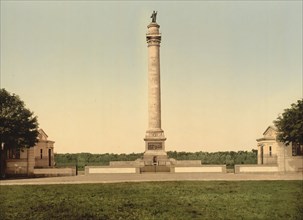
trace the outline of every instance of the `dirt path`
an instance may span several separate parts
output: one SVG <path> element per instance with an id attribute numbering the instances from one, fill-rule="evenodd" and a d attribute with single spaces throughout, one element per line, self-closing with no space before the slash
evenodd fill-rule
<path id="1" fill-rule="evenodd" d="M 0 186 L 9 185 L 34 185 L 57 184 L 73 184 L 96 183 L 105 183 L 128 182 L 135 182 L 158 181 L 247 181 L 270 180 L 303 180 L 303 173 L 283 174 L 222 174 L 200 173 L 159 173 L 155 174 L 98 174 L 84 175 L 65 177 L 32 178 L 22 179 L 16 179 L 0 180 Z"/>

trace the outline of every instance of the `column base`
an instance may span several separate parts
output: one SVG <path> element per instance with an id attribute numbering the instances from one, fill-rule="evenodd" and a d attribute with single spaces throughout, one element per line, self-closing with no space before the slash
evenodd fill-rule
<path id="1" fill-rule="evenodd" d="M 167 154 L 165 150 L 165 142 L 166 138 L 163 136 L 161 137 L 147 137 L 143 140 L 145 140 L 145 146 L 144 159 L 153 160 L 156 158 L 157 159 L 167 159 Z"/>

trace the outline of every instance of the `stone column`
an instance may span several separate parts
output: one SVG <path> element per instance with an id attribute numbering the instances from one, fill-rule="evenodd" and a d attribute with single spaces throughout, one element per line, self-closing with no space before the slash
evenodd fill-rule
<path id="1" fill-rule="evenodd" d="M 155 157 L 161 158 L 166 157 L 165 147 L 164 143 L 166 139 L 163 131 L 161 128 L 161 99 L 160 76 L 160 51 L 161 35 L 159 32 L 159 25 L 155 22 L 153 22 L 148 25 L 148 33 L 146 34 L 146 38 L 148 46 L 148 130 L 146 131 L 145 142 L 146 143 L 144 157 L 146 158 Z"/>

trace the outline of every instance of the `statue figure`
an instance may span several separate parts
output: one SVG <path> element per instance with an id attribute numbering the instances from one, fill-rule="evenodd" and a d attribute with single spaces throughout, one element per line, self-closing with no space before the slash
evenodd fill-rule
<path id="1" fill-rule="evenodd" d="M 156 20 L 157 12 L 153 11 L 152 16 L 151 14 L 152 22 L 156 22 Z"/>

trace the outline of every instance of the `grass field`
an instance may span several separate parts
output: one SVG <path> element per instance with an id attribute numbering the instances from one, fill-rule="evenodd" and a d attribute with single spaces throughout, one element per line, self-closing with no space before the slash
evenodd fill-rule
<path id="1" fill-rule="evenodd" d="M 131 183 L 99 184 L 62 185 L 8 186 L 1 186 L 0 203 L 0 219 L 123 219 L 220 219 L 303 219 L 303 181 L 254 181 L 232 182 L 219 181 L 203 182 L 185 181 L 183 182 L 153 182 Z"/>

